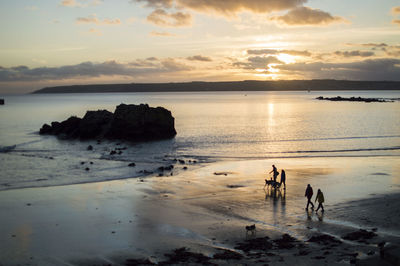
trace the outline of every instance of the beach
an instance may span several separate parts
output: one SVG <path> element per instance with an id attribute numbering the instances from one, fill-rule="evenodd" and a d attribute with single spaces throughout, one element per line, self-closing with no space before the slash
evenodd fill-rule
<path id="1" fill-rule="evenodd" d="M 198 264 L 237 265 L 243 264 L 262 265 L 290 265 L 295 262 L 300 265 L 343 265 L 367 258 L 379 257 L 378 243 L 385 242 L 390 246 L 400 244 L 399 213 L 400 166 L 398 157 L 375 157 L 371 158 L 346 157 L 342 158 L 292 158 L 268 160 L 232 160 L 203 164 L 182 164 L 174 167 L 188 168 L 173 176 L 157 176 L 62 186 L 8 190 L 0 192 L 1 230 L 0 265 L 131 265 L 145 263 L 187 264 L 182 257 Z M 319 187 L 325 194 L 325 213 L 306 212 L 304 193 L 307 184 L 312 184 L 315 193 Z M 275 190 L 263 187 L 272 163 L 287 171 L 287 189 Z M 376 236 L 360 242 L 342 239 L 345 235 L 360 229 L 375 232 Z M 240 247 L 240 243 L 247 243 L 261 238 L 271 244 L 262 244 L 269 250 L 258 250 L 256 245 L 249 249 Z M 311 242 L 311 236 L 328 235 L 341 242 Z M 281 238 L 284 233 L 294 238 L 290 248 L 273 241 Z M 245 226 L 256 224 L 256 234 L 246 233 Z M 183 247 L 187 248 L 189 254 L 183 255 L 173 251 Z M 213 256 L 224 252 L 223 256 L 216 260 Z M 233 254 L 241 254 L 233 259 L 226 259 Z M 196 253 L 202 254 L 205 258 L 199 259 Z"/>

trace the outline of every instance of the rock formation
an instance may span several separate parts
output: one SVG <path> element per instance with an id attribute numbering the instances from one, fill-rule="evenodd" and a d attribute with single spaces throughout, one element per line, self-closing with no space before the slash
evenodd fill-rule
<path id="1" fill-rule="evenodd" d="M 116 139 L 132 141 L 141 141 L 163 139 L 171 138 L 176 135 L 176 131 L 174 127 L 174 117 L 172 117 L 171 112 L 164 108 L 160 107 L 154 108 L 147 105 L 148 104 L 132 105 L 120 104 L 113 113 L 106 110 L 88 111 L 83 118 L 78 118 L 73 116 L 62 122 L 52 122 L 51 125 L 44 124 L 40 130 L 40 134 L 46 134 L 55 135 L 61 138 L 70 139 L 80 139 L 84 140 L 89 139 Z"/>

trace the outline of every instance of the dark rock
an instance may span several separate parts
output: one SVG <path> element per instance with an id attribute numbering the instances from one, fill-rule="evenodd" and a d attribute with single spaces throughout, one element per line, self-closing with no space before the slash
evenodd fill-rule
<path id="1" fill-rule="evenodd" d="M 85 164 L 85 162 L 81 161 L 83 162 L 80 162 L 81 165 Z"/>
<path id="2" fill-rule="evenodd" d="M 270 251 L 271 250 L 273 246 L 271 242 L 269 241 L 269 237 L 265 237 L 261 238 L 258 238 L 246 240 L 244 243 L 240 243 L 235 246 L 235 249 L 237 249 L 247 252 L 254 250 Z"/>
<path id="3" fill-rule="evenodd" d="M 39 133 L 42 134 L 52 134 L 52 130 L 53 130 L 52 126 L 48 125 L 49 124 L 44 124 L 40 130 Z"/>
<path id="4" fill-rule="evenodd" d="M 87 150 L 91 151 L 92 149 L 93 151 L 93 146 L 91 145 L 90 144 L 87 148 Z"/>
<path id="5" fill-rule="evenodd" d="M 112 155 L 116 155 L 114 154 L 118 153 L 114 150 L 113 150 L 108 154 Z"/>
<path id="6" fill-rule="evenodd" d="M 294 242 L 297 242 L 297 240 L 289 235 L 284 233 L 280 239 L 273 240 L 273 241 L 277 246 L 278 249 L 290 249 L 294 247 L 295 247 Z"/>
<path id="7" fill-rule="evenodd" d="M 166 169 L 162 166 L 157 169 L 162 172 Z"/>
<path id="8" fill-rule="evenodd" d="M 180 162 L 178 163 L 185 164 L 185 161 L 181 159 L 177 160 Z"/>
<path id="9" fill-rule="evenodd" d="M 84 169 L 87 171 L 89 171 L 91 169 L 87 167 L 87 168 Z"/>
<path id="10" fill-rule="evenodd" d="M 144 265 L 142 266 L 149 265 L 155 265 L 157 264 L 153 263 L 148 259 L 126 259 L 125 264 L 123 265 L 128 266 L 140 266 Z"/>
<path id="11" fill-rule="evenodd" d="M 71 117 L 61 123 L 52 121 L 51 126 L 45 123 L 40 130 L 40 134 L 45 134 L 56 135 L 62 138 L 73 139 L 98 139 L 98 145 L 101 138 L 126 140 L 133 141 L 141 141 L 162 139 L 171 138 L 176 135 L 176 131 L 174 127 L 174 119 L 169 111 L 161 107 L 154 108 L 147 105 L 148 104 L 132 105 L 120 104 L 113 113 L 106 110 L 88 111 L 83 118 Z"/>
<path id="12" fill-rule="evenodd" d="M 336 101 L 343 101 L 360 102 L 364 102 L 368 103 L 373 102 L 393 102 L 393 100 L 387 100 L 380 98 L 371 98 L 353 97 L 347 98 L 339 96 L 333 97 L 326 97 L 320 96 L 315 99 L 319 100 L 323 100 Z"/>
<path id="13" fill-rule="evenodd" d="M 225 250 L 221 253 L 217 253 L 213 255 L 214 260 L 215 259 L 226 260 L 239 260 L 243 258 L 243 255 L 237 252 L 234 252 L 229 250 Z"/>
<path id="14" fill-rule="evenodd" d="M 187 170 L 188 169 L 185 165 L 185 167 L 183 167 L 183 170 Z"/>
<path id="15" fill-rule="evenodd" d="M 313 236 L 306 242 L 312 242 L 321 244 L 325 245 L 334 244 L 338 244 L 342 243 L 341 241 L 336 238 L 329 235 L 322 234 L 320 235 Z"/>
<path id="16" fill-rule="evenodd" d="M 5 103 L 4 99 L 0 99 L 0 105 L 4 105 Z"/>
<path id="17" fill-rule="evenodd" d="M 92 160 L 90 163 L 91 164 L 93 164 Z"/>
<path id="18" fill-rule="evenodd" d="M 127 166 L 131 167 L 135 167 L 137 165 L 135 163 L 131 163 Z"/>
<path id="19" fill-rule="evenodd" d="M 376 236 L 377 236 L 377 234 L 371 231 L 363 230 L 365 229 L 360 229 L 360 230 L 350 233 L 347 234 L 342 237 L 344 239 L 353 241 L 360 240 L 365 240 L 370 239 Z"/>
<path id="20" fill-rule="evenodd" d="M 171 253 L 163 254 L 168 258 L 170 258 L 166 261 L 162 261 L 157 265 L 175 265 L 181 263 L 185 265 L 196 263 L 202 265 L 216 265 L 208 261 L 211 259 L 211 258 L 199 253 L 190 252 L 189 250 L 184 247 L 182 248 L 176 249 Z"/>
<path id="21" fill-rule="evenodd" d="M 169 171 L 170 171 L 175 167 L 173 165 L 169 165 L 169 166 L 164 167 L 164 170 Z"/>

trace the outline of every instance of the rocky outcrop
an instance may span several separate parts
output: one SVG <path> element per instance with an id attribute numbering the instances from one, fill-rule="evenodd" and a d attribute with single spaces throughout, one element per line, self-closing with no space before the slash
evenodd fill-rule
<path id="1" fill-rule="evenodd" d="M 4 99 L 0 99 L 0 105 L 4 105 L 5 103 Z"/>
<path id="2" fill-rule="evenodd" d="M 339 96 L 333 97 L 326 97 L 320 96 L 315 99 L 319 100 L 323 100 L 336 101 L 341 101 L 360 102 L 364 102 L 368 103 L 373 102 L 392 102 L 395 100 L 389 99 L 375 98 L 371 98 L 353 97 L 347 98 Z"/>
<path id="3" fill-rule="evenodd" d="M 167 109 L 160 107 L 154 108 L 147 105 L 148 104 L 132 105 L 120 104 L 113 113 L 106 110 L 88 111 L 83 118 L 78 118 L 73 116 L 62 122 L 52 122 L 51 125 L 44 124 L 40 130 L 40 134 L 48 134 L 57 136 L 68 139 L 116 139 L 132 141 L 138 141 L 153 140 L 171 138 L 176 135 L 176 131 L 174 127 L 174 119 L 171 114 Z"/>

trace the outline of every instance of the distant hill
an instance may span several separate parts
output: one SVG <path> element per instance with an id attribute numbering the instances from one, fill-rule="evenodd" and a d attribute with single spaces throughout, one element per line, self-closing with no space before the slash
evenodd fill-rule
<path id="1" fill-rule="evenodd" d="M 142 83 L 118 84 L 75 85 L 67 86 L 48 87 L 38 90 L 32 93 L 102 93 L 125 92 L 183 92 L 196 91 L 200 92 L 207 91 L 286 91 L 309 90 L 396 90 L 400 90 L 400 82 L 396 81 L 359 81 L 337 80 L 282 80 L 278 81 L 244 81 L 222 82 L 194 82 L 172 83 Z"/>

